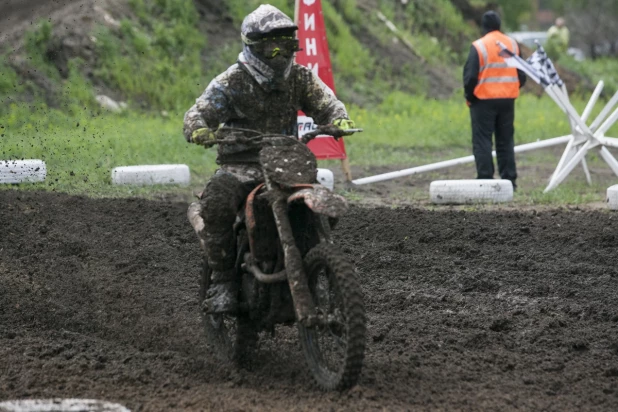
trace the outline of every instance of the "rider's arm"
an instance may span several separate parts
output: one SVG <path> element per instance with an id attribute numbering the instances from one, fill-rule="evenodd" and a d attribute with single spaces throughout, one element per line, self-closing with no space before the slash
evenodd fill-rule
<path id="1" fill-rule="evenodd" d="M 318 76 L 314 75 L 312 71 L 302 66 L 301 70 L 302 82 L 305 88 L 301 97 L 301 110 L 308 116 L 313 118 L 316 124 L 331 124 L 337 119 L 349 119 L 344 103 L 338 100 L 333 92 Z"/>
<path id="2" fill-rule="evenodd" d="M 211 130 L 216 130 L 221 123 L 225 123 L 230 117 L 230 106 L 227 98 L 224 92 L 224 86 L 215 78 L 208 86 L 201 96 L 196 99 L 196 103 L 185 113 L 184 122 L 183 133 L 187 141 L 192 142 L 191 136 L 195 131 L 203 128 L 207 128 Z"/>

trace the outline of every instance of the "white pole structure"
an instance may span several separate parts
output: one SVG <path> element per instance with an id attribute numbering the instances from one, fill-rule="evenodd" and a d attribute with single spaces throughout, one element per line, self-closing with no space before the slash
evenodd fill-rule
<path id="1" fill-rule="evenodd" d="M 618 107 L 603 123 L 595 132 L 595 135 L 600 136 L 604 136 L 605 132 L 618 120 Z"/>
<path id="2" fill-rule="evenodd" d="M 595 119 L 591 125 L 590 128 L 593 132 L 597 129 L 599 125 L 608 114 L 618 102 L 618 91 L 617 91 Z"/>
<path id="3" fill-rule="evenodd" d="M 588 151 L 600 145 L 603 146 L 601 150 L 601 156 L 614 172 L 618 176 L 618 162 L 604 146 L 618 147 L 618 140 L 611 138 L 606 138 L 604 134 L 618 119 L 618 109 L 614 110 L 608 118 L 607 116 L 618 101 L 618 92 L 613 96 L 590 126 L 585 125 L 587 120 L 602 91 L 604 83 L 600 80 L 580 118 L 569 100 L 564 86 L 559 93 L 557 85 L 550 85 L 544 88 L 547 93 L 567 115 L 572 131 L 572 136 L 544 192 L 546 193 L 559 185 L 577 165 L 581 162 L 588 185 L 592 182 L 585 158 Z"/>
<path id="4" fill-rule="evenodd" d="M 588 150 L 597 145 L 590 140 L 583 144 L 582 148 L 577 151 L 575 155 L 564 165 L 562 169 L 557 169 L 552 176 L 550 182 L 544 191 L 545 193 L 553 189 L 558 186 L 586 155 Z"/>
<path id="5" fill-rule="evenodd" d="M 585 122 L 588 118 L 601 93 L 604 86 L 603 80 L 599 81 L 591 97 L 582 114 L 581 119 Z"/>
<path id="6" fill-rule="evenodd" d="M 600 81 L 593 93 L 581 117 L 583 124 L 589 115 L 589 113 L 585 113 L 586 110 L 591 111 L 599 96 L 603 88 L 604 83 Z M 581 165 L 585 175 L 588 185 L 591 185 L 592 183 L 591 175 L 585 157 L 581 161 Z M 572 107 L 565 84 L 564 83 L 560 88 L 561 91 L 565 99 L 567 105 Z M 576 124 L 571 116 L 567 116 L 569 121 L 570 127 L 574 134 L 580 131 Z M 570 156 L 573 152 L 565 150 L 565 152 Z M 576 139 L 575 134 L 571 141 L 575 141 Z"/>
<path id="7" fill-rule="evenodd" d="M 474 162 L 474 155 L 459 158 L 416 167 L 382 174 L 354 180 L 351 182 L 357 185 L 372 183 L 422 173 Z M 514 147 L 515 152 L 518 153 L 557 145 L 566 143 L 572 138 L 572 134 L 559 137 L 520 145 Z M 496 152 L 492 151 L 492 156 L 496 157 Z"/>
<path id="8" fill-rule="evenodd" d="M 569 122 L 574 135 L 574 138 L 570 140 L 561 157 L 555 170 L 561 169 L 566 162 L 571 159 L 573 155 L 577 150 L 577 146 L 583 143 L 587 140 L 585 136 L 583 136 L 580 130 L 576 127 L 574 122 L 570 116 L 568 116 Z M 603 89 L 604 85 L 604 81 L 599 81 L 591 97 L 582 114 L 581 119 L 585 122 L 589 116 Z M 585 158 L 583 158 L 581 163 L 589 186 L 592 183 L 590 173 Z M 561 89 L 564 95 L 568 98 L 568 94 L 565 86 L 563 85 Z"/>
<path id="9" fill-rule="evenodd" d="M 605 160 L 616 175 L 618 176 L 618 162 L 609 151 L 604 145 L 600 151 L 600 154 L 604 160 Z"/>

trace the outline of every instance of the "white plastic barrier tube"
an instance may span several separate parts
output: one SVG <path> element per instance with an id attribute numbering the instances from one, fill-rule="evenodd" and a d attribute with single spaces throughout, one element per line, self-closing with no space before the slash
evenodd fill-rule
<path id="1" fill-rule="evenodd" d="M 45 180 L 47 172 L 46 165 L 43 160 L 35 159 L 31 159 L 27 160 L 18 160 L 0 161 L 0 183 L 11 184 L 29 182 L 41 182 Z"/>
<path id="2" fill-rule="evenodd" d="M 332 171 L 328 169 L 322 168 L 318 168 L 317 171 L 317 179 L 319 183 L 325 186 L 332 191 L 334 188 L 334 175 Z"/>
<path id="3" fill-rule="evenodd" d="M 432 203 L 437 204 L 463 204 L 486 203 L 503 203 L 513 201 L 513 187 L 511 181 L 502 179 L 498 180 L 490 179 L 471 179 L 463 180 L 443 180 L 433 181 L 430 185 L 430 198 Z"/>
<path id="4" fill-rule="evenodd" d="M 130 412 L 130 410 L 120 404 L 103 401 L 86 399 L 31 399 L 27 400 L 19 400 L 0 402 L 0 412 L 81 412 L 85 411 L 92 412 Z"/>
<path id="5" fill-rule="evenodd" d="M 411 175 L 432 171 L 463 164 L 474 162 L 474 155 L 459 158 L 416 167 L 393 172 L 386 173 L 369 177 L 353 180 L 352 183 L 359 185 L 377 182 L 396 178 Z M 564 136 L 548 139 L 526 144 L 515 146 L 515 152 L 518 153 L 548 147 L 563 144 L 568 142 L 572 135 Z M 495 150 L 491 155 L 496 156 Z"/>
<path id="6" fill-rule="evenodd" d="M 618 185 L 613 185 L 607 189 L 607 199 L 608 207 L 612 210 L 618 210 Z"/>
<path id="7" fill-rule="evenodd" d="M 169 184 L 188 185 L 190 182 L 190 171 L 188 166 L 183 164 L 165 164 L 161 165 L 150 165 L 128 166 L 117 167 L 113 169 L 111 173 L 112 177 L 112 183 L 118 185 L 144 185 Z"/>

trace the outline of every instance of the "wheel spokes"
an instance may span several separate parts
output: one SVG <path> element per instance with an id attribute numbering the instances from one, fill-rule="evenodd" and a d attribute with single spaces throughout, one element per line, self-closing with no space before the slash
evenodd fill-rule
<path id="1" fill-rule="evenodd" d="M 322 359 L 329 370 L 336 371 L 339 369 L 338 365 L 342 362 L 347 346 L 347 339 L 345 327 L 345 320 L 340 306 L 342 302 L 337 289 L 328 270 L 324 267 L 317 275 L 314 281 L 312 290 L 316 306 L 316 311 L 321 321 L 319 326 L 314 329 L 315 337 L 314 342 Z"/>

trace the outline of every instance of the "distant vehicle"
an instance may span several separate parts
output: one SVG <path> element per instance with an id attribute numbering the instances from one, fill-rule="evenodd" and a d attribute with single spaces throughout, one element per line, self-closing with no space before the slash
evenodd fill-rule
<path id="1" fill-rule="evenodd" d="M 580 49 L 578 48 L 569 47 L 567 50 L 567 54 L 571 56 L 577 61 L 582 61 L 586 59 L 585 53 Z"/>
<path id="2" fill-rule="evenodd" d="M 511 32 L 506 34 L 516 40 L 517 42 L 525 45 L 535 51 L 537 41 L 543 46 L 547 40 L 547 33 L 543 31 L 520 31 L 518 32 Z M 585 53 L 579 48 L 571 47 L 567 49 L 567 54 L 573 57 L 577 61 L 582 61 L 586 59 Z"/>
<path id="3" fill-rule="evenodd" d="M 511 32 L 506 34 L 514 39 L 519 43 L 523 44 L 532 49 L 536 49 L 536 45 L 535 41 L 538 41 L 542 45 L 546 42 L 547 38 L 547 33 L 543 31 L 521 31 L 517 32 Z"/>

